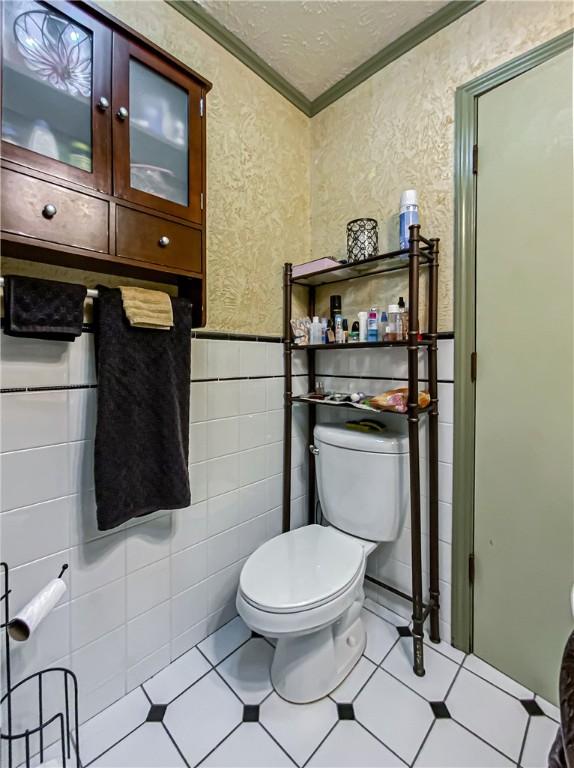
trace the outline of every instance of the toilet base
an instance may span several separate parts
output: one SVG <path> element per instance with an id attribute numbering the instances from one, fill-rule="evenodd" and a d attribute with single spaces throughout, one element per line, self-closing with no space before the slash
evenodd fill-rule
<path id="1" fill-rule="evenodd" d="M 363 596 L 352 604 L 338 621 L 311 633 L 295 636 L 278 638 L 271 669 L 271 681 L 278 695 L 292 703 L 309 703 L 322 698 L 335 689 L 351 671 L 363 653 L 366 643 L 366 633 L 360 614 L 363 602 Z"/>

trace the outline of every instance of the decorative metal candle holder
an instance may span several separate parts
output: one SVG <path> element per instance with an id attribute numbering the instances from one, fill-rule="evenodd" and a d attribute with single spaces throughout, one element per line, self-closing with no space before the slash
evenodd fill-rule
<path id="1" fill-rule="evenodd" d="M 347 227 L 347 257 L 350 262 L 354 262 L 368 259 L 378 254 L 378 225 L 376 220 L 371 218 L 363 218 L 349 221 Z"/>

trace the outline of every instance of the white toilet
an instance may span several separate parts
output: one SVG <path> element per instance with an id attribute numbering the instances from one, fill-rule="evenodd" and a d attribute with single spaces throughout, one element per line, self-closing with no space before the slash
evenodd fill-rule
<path id="1" fill-rule="evenodd" d="M 310 525 L 282 534 L 264 543 L 250 556 L 242 569 L 237 597 L 237 610 L 249 627 L 256 632 L 277 640 L 271 671 L 274 688 L 281 697 L 295 703 L 306 703 L 322 698 L 339 685 L 360 658 L 366 644 L 366 634 L 360 615 L 364 599 L 363 583 L 367 557 L 380 542 L 396 540 L 406 517 L 408 498 L 408 440 L 406 435 L 388 430 L 378 433 L 358 432 L 342 426 L 317 425 L 314 432 L 318 492 L 323 514 L 330 526 Z"/>

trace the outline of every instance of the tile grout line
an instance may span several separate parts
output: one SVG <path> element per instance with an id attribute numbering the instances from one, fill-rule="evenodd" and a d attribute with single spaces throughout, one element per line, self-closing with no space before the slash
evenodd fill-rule
<path id="1" fill-rule="evenodd" d="M 384 742 L 374 733 L 365 725 L 359 720 L 355 721 L 368 733 L 379 743 L 383 746 L 399 759 L 403 764 L 408 765 L 404 759 L 393 749 Z"/>
<path id="2" fill-rule="evenodd" d="M 481 680 L 489 684 L 493 687 L 506 694 L 512 697 L 516 701 L 521 702 L 522 700 L 520 697 L 512 693 L 506 689 L 479 674 L 468 667 L 464 667 L 465 670 Z M 526 697 L 524 700 L 535 700 L 535 692 L 529 691 L 531 697 Z M 517 680 L 512 682 L 515 682 L 520 685 Z"/>
<path id="3" fill-rule="evenodd" d="M 533 716 L 529 715 L 526 726 L 517 762 L 517 765 L 520 766 L 523 757 L 529 730 L 532 721 L 532 717 Z"/>
<path id="4" fill-rule="evenodd" d="M 309 762 L 327 740 L 332 733 L 338 725 L 340 721 L 338 719 L 328 731 L 326 735 L 321 740 L 317 746 L 306 759 L 300 764 L 301 768 L 308 765 Z M 295 763 L 298 765 L 300 763 Z"/>
<path id="5" fill-rule="evenodd" d="M 87 763 L 83 764 L 83 768 L 87 768 L 100 758 L 122 742 L 134 733 L 144 725 L 146 721 L 145 720 L 134 728 L 104 750 Z"/>
<path id="6" fill-rule="evenodd" d="M 299 766 L 298 762 L 289 754 L 286 749 L 275 737 L 265 726 L 264 724 L 259 721 L 257 722 L 263 730 L 290 760 L 294 766 Z M 261 703 L 271 696 L 275 692 L 274 689 L 271 692 Z"/>
<path id="7" fill-rule="evenodd" d="M 436 716 L 434 716 L 430 726 L 419 747 L 412 761 L 409 765 L 412 767 L 414 767 L 429 737 L 437 722 Z"/>
<path id="8" fill-rule="evenodd" d="M 184 763 L 187 768 L 191 768 L 190 765 L 182 751 L 163 720 L 162 720 L 161 724 L 168 737 L 171 741 Z"/>

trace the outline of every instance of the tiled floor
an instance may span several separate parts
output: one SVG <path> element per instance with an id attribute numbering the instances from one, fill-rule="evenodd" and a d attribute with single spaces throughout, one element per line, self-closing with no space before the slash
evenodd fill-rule
<path id="1" fill-rule="evenodd" d="M 411 640 L 399 617 L 375 615 L 381 609 L 368 601 L 364 615 L 369 637 L 365 653 L 349 677 L 326 699 L 307 705 L 292 705 L 279 698 L 270 685 L 269 670 L 273 649 L 265 639 L 253 636 L 238 617 L 155 676 L 80 728 L 83 766 L 115 768 L 163 768 L 198 765 L 222 768 L 292 766 L 366 768 L 370 766 L 486 767 L 497 766 L 543 767 L 558 725 L 558 710 L 472 655 L 466 657 L 445 643 L 425 649 L 426 676 L 415 678 L 411 668 Z"/>

